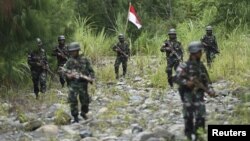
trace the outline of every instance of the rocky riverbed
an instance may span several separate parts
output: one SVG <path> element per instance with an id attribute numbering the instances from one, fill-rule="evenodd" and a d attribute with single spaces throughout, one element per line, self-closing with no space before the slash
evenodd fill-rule
<path id="1" fill-rule="evenodd" d="M 90 107 L 90 111 L 88 114 L 89 119 L 85 120 L 81 118 L 79 123 L 71 124 L 71 117 L 68 103 L 67 102 L 67 88 L 52 88 L 44 95 L 42 95 L 38 101 L 34 99 L 34 95 L 30 91 L 22 92 L 22 98 L 18 99 L 14 99 L 14 103 L 3 100 L 1 106 L 6 112 L 2 112 L 0 118 L 0 140 L 3 141 L 184 141 L 186 139 L 183 133 L 184 127 L 182 112 L 182 104 L 176 87 L 173 89 L 164 88 L 166 89 L 154 88 L 146 75 L 143 76 L 135 74 L 127 78 L 123 78 L 107 82 L 101 81 L 97 81 L 94 85 L 90 87 L 91 102 Z M 237 112 L 237 105 L 240 105 L 249 110 L 250 105 L 248 101 L 244 103 L 238 98 L 237 94 L 247 94 L 249 90 L 240 86 L 237 90 L 231 86 L 235 85 L 231 82 L 222 80 L 212 83 L 218 95 L 217 98 L 204 97 L 206 101 L 207 115 L 206 124 L 230 124 L 232 120 Z M 206 134 L 204 134 L 204 140 L 206 140 Z"/>

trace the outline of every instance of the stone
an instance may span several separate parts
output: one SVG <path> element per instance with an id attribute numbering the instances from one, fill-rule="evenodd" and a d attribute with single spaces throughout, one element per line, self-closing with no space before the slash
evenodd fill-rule
<path id="1" fill-rule="evenodd" d="M 57 136 L 57 135 L 59 131 L 58 126 L 54 125 L 45 125 L 36 130 L 36 132 L 38 132 L 43 135 L 46 136 Z"/>
<path id="2" fill-rule="evenodd" d="M 24 123 L 24 127 L 25 131 L 33 131 L 37 129 L 43 125 L 42 121 L 38 120 L 35 120 L 31 121 Z"/>
<path id="3" fill-rule="evenodd" d="M 145 141 L 153 137 L 155 137 L 155 134 L 151 132 L 145 131 L 147 132 L 143 132 L 139 133 L 136 137 L 135 135 L 135 139 L 134 137 L 132 141 Z"/>
<path id="4" fill-rule="evenodd" d="M 101 141 L 97 139 L 98 138 L 92 137 L 86 137 L 86 138 L 79 140 L 82 141 Z"/>
<path id="5" fill-rule="evenodd" d="M 83 130 L 82 132 L 81 130 L 79 134 L 81 138 L 92 137 L 92 133 L 88 130 Z"/>
<path id="6" fill-rule="evenodd" d="M 175 139 L 175 135 L 174 135 L 168 131 L 169 130 L 165 128 L 158 126 L 160 127 L 156 127 L 152 130 L 155 135 L 160 138 L 161 138 L 161 137 L 166 139 L 167 140 L 171 141 Z"/>
<path id="7" fill-rule="evenodd" d="M 137 124 L 133 124 L 132 127 L 132 134 L 137 134 L 143 131 L 143 128 Z"/>
<path id="8" fill-rule="evenodd" d="M 102 138 L 101 137 L 101 141 L 117 141 L 118 138 L 115 136 L 110 136 Z"/>

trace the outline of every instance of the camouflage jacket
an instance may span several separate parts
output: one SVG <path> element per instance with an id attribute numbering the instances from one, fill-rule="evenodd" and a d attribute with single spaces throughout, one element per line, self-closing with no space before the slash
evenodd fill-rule
<path id="1" fill-rule="evenodd" d="M 187 81 L 193 79 L 191 78 L 195 78 L 206 87 L 208 88 L 211 84 L 211 79 L 210 81 L 209 75 L 205 66 L 201 61 L 191 61 L 189 60 L 179 65 L 176 71 L 176 75 L 174 77 L 175 83 L 177 83 L 180 87 L 185 88 L 187 88 L 186 83 L 187 85 Z"/>
<path id="2" fill-rule="evenodd" d="M 52 56 L 56 56 L 57 58 L 58 66 L 63 66 L 66 62 L 69 57 L 67 46 L 60 47 L 59 46 L 55 47 L 55 48 L 52 53 Z"/>
<path id="3" fill-rule="evenodd" d="M 209 35 L 205 35 L 201 38 L 201 42 L 203 43 L 205 51 L 206 50 L 212 50 L 214 52 L 218 53 L 219 52 L 217 43 L 216 38 L 214 35 L 208 36 Z"/>
<path id="4" fill-rule="evenodd" d="M 28 54 L 28 65 L 29 65 L 31 70 L 45 70 L 45 69 L 48 64 L 46 53 L 44 49 L 42 48 L 40 49 L 38 49 L 33 51 Z"/>
<path id="5" fill-rule="evenodd" d="M 183 48 L 180 42 L 178 41 L 174 41 L 166 40 L 162 46 L 160 50 L 162 51 L 160 52 L 166 52 L 166 55 L 167 59 L 175 60 L 179 58 L 178 57 L 182 60 L 183 60 Z M 170 49 L 167 49 L 168 48 Z M 172 49 L 174 50 L 171 50 Z"/>
<path id="6" fill-rule="evenodd" d="M 67 62 L 64 64 L 63 68 L 63 72 L 66 76 L 67 73 L 73 72 L 73 71 L 78 73 L 84 75 L 88 76 L 94 79 L 95 77 L 94 71 L 91 65 L 89 60 L 87 58 L 79 56 L 80 57 L 74 58 L 69 58 Z M 75 79 L 77 78 L 69 80 L 70 86 L 71 84 L 74 85 L 79 85 L 79 82 L 88 83 L 88 81 L 83 79 Z"/>
<path id="7" fill-rule="evenodd" d="M 113 49 L 113 51 L 117 52 L 117 57 L 125 58 L 127 57 L 123 54 L 125 54 L 129 56 L 130 56 L 130 51 L 129 44 L 126 42 L 123 43 L 119 42 L 115 45 L 114 45 L 112 49 Z M 116 51 L 116 49 L 120 49 L 121 51 L 122 52 Z"/>

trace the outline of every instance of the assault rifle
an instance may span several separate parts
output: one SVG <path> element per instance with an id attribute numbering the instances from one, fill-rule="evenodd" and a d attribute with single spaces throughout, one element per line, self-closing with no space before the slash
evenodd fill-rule
<path id="1" fill-rule="evenodd" d="M 207 44 L 210 44 L 203 41 L 202 43 L 206 49 L 212 49 L 215 53 L 219 54 L 221 52 L 217 51 L 219 50 L 217 49 L 213 46 Z"/>
<path id="2" fill-rule="evenodd" d="M 49 72 L 51 76 L 54 76 L 54 74 L 51 70 L 46 60 L 45 61 L 44 59 L 40 61 L 40 63 L 43 69 L 44 69 Z"/>
<path id="3" fill-rule="evenodd" d="M 214 90 L 212 89 L 207 88 L 201 81 L 200 83 L 200 79 L 199 81 L 196 77 L 192 77 L 190 80 L 194 83 L 194 87 L 193 91 L 197 91 L 198 89 L 202 89 L 203 90 L 210 96 L 215 98 L 218 102 L 223 104 L 224 106 L 224 103 L 219 99 L 215 97 L 218 95 L 216 95 Z"/>
<path id="4" fill-rule="evenodd" d="M 179 61 L 182 61 L 182 57 L 178 55 L 178 54 L 174 49 L 169 42 L 166 42 L 165 44 L 165 48 L 169 47 L 169 48 L 171 52 L 171 54 L 175 55 Z"/>
<path id="5" fill-rule="evenodd" d="M 117 51 L 119 52 L 127 58 L 129 58 L 129 55 L 128 55 L 123 51 L 119 48 L 121 47 L 117 47 Z"/>
<path id="6" fill-rule="evenodd" d="M 59 56 L 63 56 L 62 57 L 67 59 L 68 61 L 68 56 L 66 55 L 65 54 L 58 46 L 57 49 L 60 53 L 61 55 Z"/>
<path id="7" fill-rule="evenodd" d="M 60 66 L 61 71 L 65 73 L 67 77 L 77 79 L 82 79 L 86 80 L 91 83 L 95 82 L 93 81 L 95 80 L 90 77 L 81 73 L 76 71 L 77 70 L 66 70 L 65 68 L 61 67 Z"/>

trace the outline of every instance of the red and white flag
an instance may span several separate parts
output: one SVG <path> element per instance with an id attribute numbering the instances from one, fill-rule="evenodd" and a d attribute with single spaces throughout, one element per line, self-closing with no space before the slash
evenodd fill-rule
<path id="1" fill-rule="evenodd" d="M 137 15 L 134 7 L 130 4 L 128 16 L 128 20 L 134 24 L 136 27 L 137 25 L 137 27 L 139 30 L 142 26 L 140 21 Z"/>

